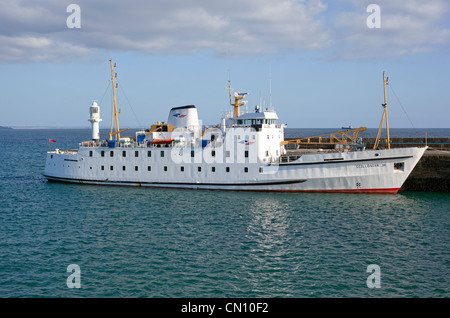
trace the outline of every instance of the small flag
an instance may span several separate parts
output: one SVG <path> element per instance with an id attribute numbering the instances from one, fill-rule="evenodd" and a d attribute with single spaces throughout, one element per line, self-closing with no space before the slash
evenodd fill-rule
<path id="1" fill-rule="evenodd" d="M 49 139 L 49 143 L 55 143 L 56 141 L 57 140 L 51 139 Z"/>

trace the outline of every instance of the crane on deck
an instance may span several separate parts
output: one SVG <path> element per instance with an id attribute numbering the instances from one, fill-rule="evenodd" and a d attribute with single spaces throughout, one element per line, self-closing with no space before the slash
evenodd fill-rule
<path id="1" fill-rule="evenodd" d="M 338 144 L 342 145 L 350 143 L 354 143 L 357 141 L 359 133 L 368 129 L 365 127 L 359 127 L 359 128 L 343 131 L 338 131 L 334 133 L 326 134 L 317 136 L 300 138 L 299 139 L 285 140 L 280 143 L 281 147 L 287 144 L 295 144 L 299 145 L 308 144 L 333 144 L 338 145 Z"/>

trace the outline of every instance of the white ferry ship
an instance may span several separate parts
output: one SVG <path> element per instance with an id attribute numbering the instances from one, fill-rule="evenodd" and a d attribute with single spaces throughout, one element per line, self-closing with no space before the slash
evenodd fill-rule
<path id="1" fill-rule="evenodd" d="M 390 149 L 389 133 L 387 137 L 387 149 L 379 149 L 378 145 L 384 118 L 388 132 L 386 93 L 387 80 L 383 74 L 385 93 L 384 111 L 376 143 L 373 149 L 367 149 L 354 138 L 350 140 L 343 138 L 336 142 L 336 149 L 329 151 L 318 151 L 293 155 L 286 152 L 286 145 L 293 142 L 284 139 L 284 124 L 277 123 L 278 117 L 274 109 L 261 109 L 257 105 L 253 112 L 241 113 L 240 109 L 245 103 L 245 94 L 233 93 L 229 85 L 230 104 L 234 107 L 232 114 L 224 114 L 221 123 L 215 126 L 204 127 L 198 119 L 197 107 L 191 105 L 171 108 L 166 122 L 158 122 L 149 128 L 137 132 L 131 137 L 120 137 L 126 129 L 120 130 L 116 100 L 114 66 L 110 60 L 113 92 L 113 107 L 110 132 L 107 139 L 101 139 L 99 133 L 100 107 L 95 101 L 90 108 L 90 121 L 92 125 L 92 140 L 81 142 L 77 150 L 57 150 L 47 152 L 44 175 L 48 180 L 84 184 L 172 188 L 219 190 L 251 191 L 309 192 L 397 193 L 404 182 L 424 153 L 427 147 L 417 147 Z M 362 127 L 354 135 L 366 128 Z"/>

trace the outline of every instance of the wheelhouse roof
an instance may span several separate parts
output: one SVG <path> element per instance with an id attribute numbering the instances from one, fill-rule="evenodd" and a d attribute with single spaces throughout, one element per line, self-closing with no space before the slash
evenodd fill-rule
<path id="1" fill-rule="evenodd" d="M 269 111 L 265 111 L 263 112 L 259 112 L 247 113 L 242 115 L 238 117 L 233 117 L 233 119 L 238 120 L 257 119 L 278 119 L 277 113 Z"/>

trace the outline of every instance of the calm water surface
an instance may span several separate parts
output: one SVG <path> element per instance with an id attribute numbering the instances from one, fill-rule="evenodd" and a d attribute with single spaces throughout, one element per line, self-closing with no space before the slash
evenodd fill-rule
<path id="1" fill-rule="evenodd" d="M 57 139 L 57 148 L 77 148 L 77 142 L 89 138 L 89 130 L 15 130 L 0 132 L 2 170 L 0 174 L 0 297 L 450 297 L 450 194 L 403 192 L 396 195 L 301 194 L 251 193 L 130 188 L 49 183 L 42 176 L 48 138 Z M 67 267 L 75 263 L 81 268 L 81 289 L 67 288 Z M 367 285 L 367 267 L 377 263 L 381 272 L 381 287 L 370 289 Z"/>

